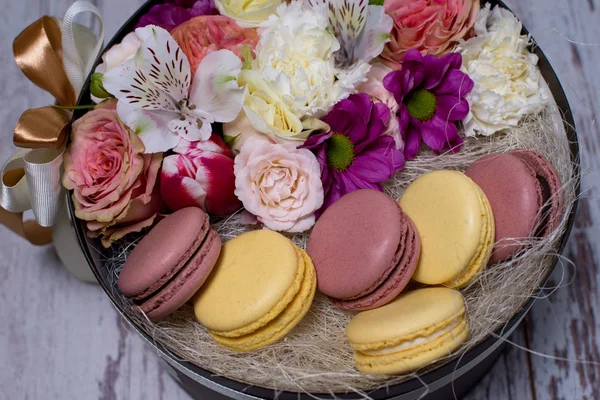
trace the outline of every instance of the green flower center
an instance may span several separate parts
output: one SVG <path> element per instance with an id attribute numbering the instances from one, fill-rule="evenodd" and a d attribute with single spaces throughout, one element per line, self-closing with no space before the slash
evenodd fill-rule
<path id="1" fill-rule="evenodd" d="M 327 159 L 327 163 L 339 172 L 343 172 L 351 165 L 354 160 L 355 155 L 354 152 L 354 146 L 348 137 L 340 134 L 334 133 L 331 138 L 327 140 L 327 149 L 326 153 Z"/>
<path id="2" fill-rule="evenodd" d="M 405 103 L 411 116 L 422 122 L 430 121 L 435 116 L 435 112 L 437 108 L 437 97 L 429 91 L 423 88 L 421 88 L 409 94 L 405 100 Z"/>

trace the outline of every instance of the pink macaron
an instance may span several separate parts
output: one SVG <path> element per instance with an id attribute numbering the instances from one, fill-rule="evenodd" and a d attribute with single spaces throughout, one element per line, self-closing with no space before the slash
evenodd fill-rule
<path id="1" fill-rule="evenodd" d="M 121 293 L 133 300 L 134 304 L 152 320 L 160 320 L 184 305 L 200 288 L 211 272 L 219 256 L 221 248 L 221 240 L 218 234 L 210 227 L 208 214 L 198 208 L 191 207 L 182 209 L 168 216 L 158 223 L 140 242 L 130 254 L 119 275 L 118 286 Z"/>
<path id="2" fill-rule="evenodd" d="M 393 199 L 383 193 L 373 190 L 359 190 L 344 196 L 328 208 L 316 223 L 308 242 L 307 251 L 315 266 L 319 291 L 332 298 L 338 308 L 359 311 L 373 309 L 389 303 L 405 288 L 414 273 L 420 254 L 420 239 L 414 224 Z"/>
<path id="3" fill-rule="evenodd" d="M 560 223 L 563 211 L 563 198 L 560 180 L 555 169 L 549 161 L 535 151 L 527 150 L 518 150 L 505 153 L 487 155 L 478 160 L 469 167 L 465 173 L 482 188 L 490 202 L 495 219 L 495 232 L 496 242 L 490 261 L 500 262 L 511 258 L 521 250 L 523 240 L 533 237 L 542 237 L 552 232 Z"/>

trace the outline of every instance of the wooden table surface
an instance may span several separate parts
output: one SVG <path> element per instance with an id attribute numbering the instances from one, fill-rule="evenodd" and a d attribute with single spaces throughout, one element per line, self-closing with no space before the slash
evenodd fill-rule
<path id="1" fill-rule="evenodd" d="M 497 400 L 600 399 L 600 290 L 597 285 L 600 278 L 600 203 L 597 185 L 600 181 L 600 133 L 596 120 L 600 89 L 600 0 L 508 0 L 509 4 L 531 32 L 549 58 L 565 88 L 574 112 L 582 149 L 584 197 L 580 203 L 578 217 L 565 255 L 577 265 L 558 268 L 553 277 L 553 283 L 562 285 L 550 297 L 537 302 L 523 324 L 511 338 L 515 344 L 552 357 L 538 356 L 512 346 L 468 398 Z M 51 247 L 40 248 L 29 245 L 0 226 L 0 399 L 146 399 L 189 399 L 168 374 L 156 355 L 133 333 L 128 331 L 100 287 L 79 282 L 62 267 Z M 42 15 L 62 16 L 72 0 L 3 0 L 0 15 L 0 97 L 0 120 L 4 127 L 0 137 L 0 161 L 4 161 L 13 151 L 12 131 L 21 112 L 28 108 L 50 104 L 52 99 L 34 86 L 20 73 L 12 58 L 12 39 L 27 25 Z M 94 0 L 105 17 L 107 38 L 111 37 L 144 0 Z M 593 361 L 591 364 L 577 363 L 577 359 Z"/>

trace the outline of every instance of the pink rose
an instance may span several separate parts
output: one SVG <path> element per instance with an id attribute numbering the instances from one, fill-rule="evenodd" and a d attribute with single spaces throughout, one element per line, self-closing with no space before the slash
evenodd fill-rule
<path id="1" fill-rule="evenodd" d="M 187 207 L 193 206 L 201 208 L 210 214 L 221 216 L 231 214 L 241 208 L 241 204 L 234 193 L 235 183 L 233 153 L 217 134 L 213 134 L 208 141 L 200 142 L 185 142 L 174 149 L 177 154 L 166 157 L 163 164 L 161 175 L 161 190 L 162 198 L 170 209 L 174 211 Z"/>
<path id="2" fill-rule="evenodd" d="M 395 69 L 399 68 L 406 52 L 411 49 L 418 49 L 424 54 L 441 55 L 448 51 L 458 40 L 463 38 L 473 26 L 480 7 L 480 0 L 385 0 L 384 8 L 394 21 L 394 26 L 391 33 L 391 39 L 382 52 L 381 56 L 389 66 Z"/>
<path id="3" fill-rule="evenodd" d="M 246 210 L 256 216 L 259 222 L 263 223 L 267 228 L 278 231 L 295 232 L 302 232 L 311 228 L 315 222 L 315 213 L 323 204 L 324 195 L 321 181 L 320 166 L 315 156 L 308 149 L 297 149 L 295 144 L 275 144 L 263 136 L 253 136 L 247 139 L 235 161 L 235 193 L 242 202 Z"/>
<path id="4" fill-rule="evenodd" d="M 132 232 L 137 232 L 152 225 L 162 208 L 162 202 L 155 186 L 162 159 L 162 153 L 143 154 L 145 149 L 139 138 L 120 121 L 117 115 L 115 100 L 109 100 L 99 105 L 72 124 L 72 141 L 64 156 L 64 166 L 63 185 L 69 190 L 73 190 L 73 200 L 77 218 L 87 221 L 88 234 L 93 237 L 101 236 L 104 247 L 110 247 L 111 243 Z"/>
<path id="5" fill-rule="evenodd" d="M 231 51 L 239 57 L 243 47 L 248 46 L 253 50 L 258 40 L 258 36 L 255 29 L 250 29 L 242 28 L 231 18 L 224 16 L 207 15 L 196 17 L 180 25 L 173 30 L 171 34 L 188 58 L 193 75 L 204 57 L 209 53 L 217 50 L 226 49 Z"/>
<path id="6" fill-rule="evenodd" d="M 392 93 L 387 90 L 383 85 L 383 78 L 393 70 L 380 63 L 374 63 L 366 77 L 367 81 L 360 84 L 357 88 L 358 92 L 364 93 L 370 96 L 373 101 L 383 103 L 389 107 L 392 117 L 388 121 L 386 130 L 382 133 L 393 137 L 395 141 L 397 149 L 402 149 L 404 143 L 400 131 L 398 120 L 395 116 L 399 107 Z"/>

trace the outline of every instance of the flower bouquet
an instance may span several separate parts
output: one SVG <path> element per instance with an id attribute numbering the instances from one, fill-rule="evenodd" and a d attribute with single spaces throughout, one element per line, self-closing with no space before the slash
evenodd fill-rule
<path id="1" fill-rule="evenodd" d="M 580 171 L 571 164 L 578 152 L 568 141 L 577 137 L 560 114 L 569 108 L 555 76 L 516 17 L 503 6 L 475 0 L 293 0 L 288 2 L 276 0 L 173 0 L 150 2 L 135 15 L 92 67 L 76 109 L 64 157 L 62 179 L 82 247 L 99 281 L 122 314 L 155 345 L 185 381 L 195 381 L 223 392 L 240 394 L 243 386 L 254 396 L 342 393 L 378 398 L 416 392 L 412 372 L 419 371 L 424 382 L 437 385 L 454 371 L 471 372 L 477 355 L 498 347 L 492 334 L 505 325 L 506 336 L 522 317 L 532 296 L 552 270 L 572 223 Z M 413 295 L 436 289 L 463 304 L 452 312 L 468 332 L 450 336 L 441 353 L 418 362 L 408 361 L 425 354 L 422 343 L 447 337 L 452 328 L 442 328 L 428 308 L 419 311 L 439 333 L 415 333 L 390 348 L 367 349 L 356 329 L 364 319 L 375 325 L 389 307 L 403 308 Z M 502 225 L 506 202 L 473 169 L 491 155 L 504 155 L 526 170 L 538 201 L 522 237 Z M 478 241 L 455 274 L 438 278 L 428 264 L 443 243 L 466 248 L 473 234 Z M 329 264 L 344 242 L 365 243 L 346 251 L 359 257 L 373 250 L 372 265 Z M 468 236 L 458 224 L 450 233 L 432 216 L 448 221 L 460 215 L 482 223 Z M 376 227 L 383 236 L 375 244 L 369 220 L 392 201 L 400 215 L 386 213 Z M 442 178 L 425 191 L 422 177 L 442 171 L 453 171 L 457 186 Z M 385 259 L 388 219 L 403 232 L 392 240 L 389 260 Z M 344 307 L 344 303 L 386 292 L 370 306 Z M 379 255 L 404 276 L 395 280 L 390 268 L 374 273 Z M 377 362 L 388 363 L 392 353 L 402 366 L 379 368 Z M 348 289 L 341 296 L 330 287 L 349 280 Z M 486 169 L 497 184 L 500 166 Z M 436 205 L 421 213 L 418 203 Z M 250 317 L 235 316 L 243 306 Z M 320 238 L 318 244 L 310 241 L 312 231 Z M 419 355 L 403 356 L 407 348 Z M 507 256 L 493 258 L 503 248 Z M 433 302 L 435 310 L 447 306 Z"/>

